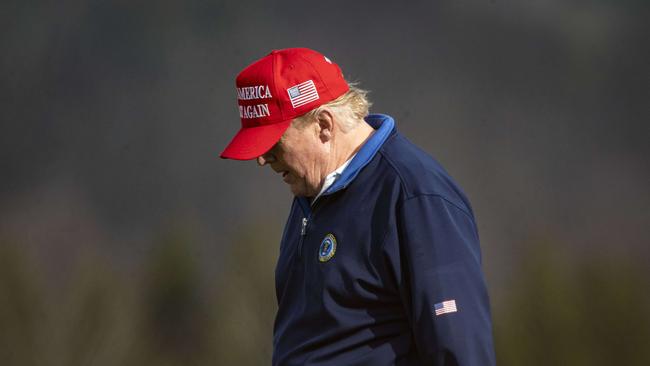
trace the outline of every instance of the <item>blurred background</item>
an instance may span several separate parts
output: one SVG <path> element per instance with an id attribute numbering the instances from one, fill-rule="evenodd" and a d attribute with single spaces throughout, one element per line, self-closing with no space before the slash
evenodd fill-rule
<path id="1" fill-rule="evenodd" d="M 401 132 L 438 159 L 464 188 L 474 206 L 481 237 L 484 267 L 490 291 L 499 365 L 650 365 L 650 173 L 648 1 L 542 1 L 265 1 L 4 1 L 0 7 L 0 365 L 270 365 L 272 325 L 276 308 L 273 275 L 280 236 L 292 200 L 288 188 L 275 175 L 251 162 L 224 161 L 217 156 L 239 127 L 234 78 L 240 70 L 272 49 L 295 47 L 315 48 L 342 66 L 345 76 L 371 91 L 372 111 L 393 115 Z"/>

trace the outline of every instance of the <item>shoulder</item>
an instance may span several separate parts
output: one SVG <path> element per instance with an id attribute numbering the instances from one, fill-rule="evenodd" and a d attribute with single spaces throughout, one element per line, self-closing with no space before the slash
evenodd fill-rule
<path id="1" fill-rule="evenodd" d="M 473 216 L 471 206 L 464 192 L 438 161 L 397 132 L 389 137 L 382 146 L 379 152 L 386 167 L 394 173 L 401 186 L 403 200 L 426 196 L 439 197 Z"/>

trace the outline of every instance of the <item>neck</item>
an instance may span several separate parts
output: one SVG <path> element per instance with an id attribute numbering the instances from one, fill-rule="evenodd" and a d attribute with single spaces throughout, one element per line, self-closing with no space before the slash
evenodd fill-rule
<path id="1" fill-rule="evenodd" d="M 368 124 L 364 121 L 361 121 L 356 127 L 346 133 L 339 133 L 337 140 L 334 144 L 330 161 L 328 165 L 327 174 L 332 172 L 342 165 L 354 155 L 358 152 L 361 147 L 370 137 L 375 130 Z"/>

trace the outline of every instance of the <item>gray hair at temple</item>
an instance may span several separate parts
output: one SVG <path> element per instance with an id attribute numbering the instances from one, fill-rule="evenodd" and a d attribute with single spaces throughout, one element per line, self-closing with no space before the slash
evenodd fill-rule
<path id="1" fill-rule="evenodd" d="M 358 83 L 353 83 L 347 82 L 350 87 L 348 91 L 337 99 L 322 105 L 295 119 L 295 122 L 302 124 L 314 120 L 322 110 L 327 109 L 332 112 L 340 123 L 341 130 L 345 133 L 355 128 L 369 113 L 369 109 L 372 104 L 367 97 L 368 91 L 362 89 L 357 87 Z"/>

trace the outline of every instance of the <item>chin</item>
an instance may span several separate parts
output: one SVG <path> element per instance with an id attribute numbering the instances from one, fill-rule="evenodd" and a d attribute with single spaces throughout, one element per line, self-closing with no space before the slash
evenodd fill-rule
<path id="1" fill-rule="evenodd" d="M 314 194 L 310 194 L 309 190 L 304 187 L 300 186 L 291 186 L 290 189 L 293 195 L 297 196 L 298 197 L 312 197 L 316 195 Z"/>

